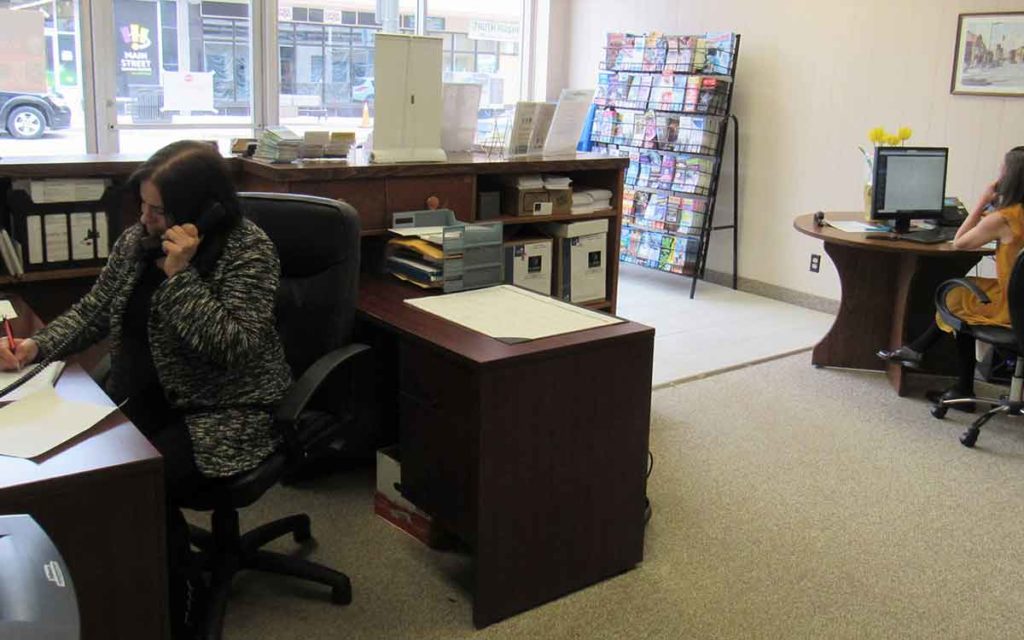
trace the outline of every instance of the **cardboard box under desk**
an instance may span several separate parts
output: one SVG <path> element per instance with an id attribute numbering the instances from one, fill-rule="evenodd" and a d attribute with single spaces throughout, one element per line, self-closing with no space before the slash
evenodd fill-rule
<path id="1" fill-rule="evenodd" d="M 374 512 L 382 518 L 425 544 L 434 547 L 440 534 L 433 525 L 431 517 L 420 510 L 400 493 L 397 487 L 401 480 L 401 465 L 398 445 L 377 450 L 376 471 L 376 490 L 374 498 Z"/>

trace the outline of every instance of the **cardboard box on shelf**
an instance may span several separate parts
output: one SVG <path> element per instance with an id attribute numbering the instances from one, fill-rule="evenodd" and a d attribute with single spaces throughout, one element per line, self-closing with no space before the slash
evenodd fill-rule
<path id="1" fill-rule="evenodd" d="M 504 245 L 505 263 L 505 283 L 513 284 L 544 295 L 551 295 L 552 283 L 553 243 L 551 238 L 519 238 L 507 241 Z"/>
<path id="2" fill-rule="evenodd" d="M 547 233 L 557 238 L 555 245 L 555 296 L 565 301 L 579 303 L 606 300 L 607 246 L 608 218 L 571 223 L 546 223 L 540 226 Z"/>
<path id="3" fill-rule="evenodd" d="M 572 188 L 547 188 L 548 196 L 552 206 L 551 215 L 567 215 L 572 213 Z"/>

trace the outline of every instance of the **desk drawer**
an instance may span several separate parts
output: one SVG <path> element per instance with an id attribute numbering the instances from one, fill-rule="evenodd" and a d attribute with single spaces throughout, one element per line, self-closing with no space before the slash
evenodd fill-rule
<path id="1" fill-rule="evenodd" d="M 472 222 L 474 214 L 474 178 L 469 175 L 456 175 L 452 176 L 442 176 L 399 178 L 387 178 L 387 203 L 390 211 L 395 212 L 430 209 L 429 198 L 436 198 L 436 208 L 447 208 L 453 210 L 458 219 Z"/>
<path id="2" fill-rule="evenodd" d="M 404 339 L 400 347 L 399 424 L 402 455 L 402 484 L 411 500 L 468 543 L 475 543 L 479 434 L 479 396 L 471 390 L 472 372 L 462 365 L 432 350 Z"/>
<path id="3" fill-rule="evenodd" d="M 300 182 L 292 183 L 293 192 L 343 200 L 355 208 L 359 215 L 362 232 L 384 230 L 390 228 L 390 218 L 388 214 L 385 181 L 381 179 L 366 179 L 362 180 L 343 180 L 328 182 Z"/>

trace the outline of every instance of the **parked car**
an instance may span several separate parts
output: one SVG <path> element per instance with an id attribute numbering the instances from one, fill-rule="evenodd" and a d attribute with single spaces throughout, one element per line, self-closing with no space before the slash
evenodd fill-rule
<path id="1" fill-rule="evenodd" d="M 358 102 L 373 101 L 375 97 L 375 87 L 373 78 L 365 78 L 353 86 L 352 87 L 352 97 L 353 101 Z"/>
<path id="2" fill-rule="evenodd" d="M 0 91 L 0 121 L 13 138 L 30 139 L 41 137 L 46 129 L 61 129 L 71 127 L 71 110 L 60 94 L 29 93 Z"/>

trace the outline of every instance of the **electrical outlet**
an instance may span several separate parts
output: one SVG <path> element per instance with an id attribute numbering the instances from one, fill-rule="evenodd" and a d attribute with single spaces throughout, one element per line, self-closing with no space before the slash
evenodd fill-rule
<path id="1" fill-rule="evenodd" d="M 809 268 L 811 272 L 818 273 L 820 269 L 820 262 L 821 258 L 820 254 L 811 254 L 810 260 L 810 264 Z"/>

